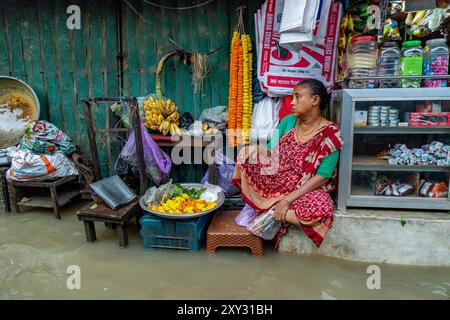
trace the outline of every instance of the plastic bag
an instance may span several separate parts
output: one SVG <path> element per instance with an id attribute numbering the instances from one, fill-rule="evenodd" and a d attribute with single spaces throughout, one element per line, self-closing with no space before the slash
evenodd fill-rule
<path id="1" fill-rule="evenodd" d="M 223 191 L 220 187 L 216 185 L 210 184 L 207 181 L 206 183 L 205 181 L 204 186 L 206 189 L 201 195 L 200 199 L 207 201 L 213 202 L 219 200 L 219 194 Z"/>
<path id="2" fill-rule="evenodd" d="M 194 119 L 192 115 L 188 112 L 184 112 L 179 121 L 180 125 L 179 127 L 182 129 L 188 130 L 190 126 L 194 123 Z"/>
<path id="3" fill-rule="evenodd" d="M 274 219 L 274 210 L 269 210 L 254 219 L 254 220 L 247 228 L 247 230 L 256 235 L 266 240 L 272 240 L 275 236 L 281 227 L 281 222 Z"/>
<path id="4" fill-rule="evenodd" d="M 144 158 L 146 169 L 146 174 L 153 180 L 156 185 L 160 184 L 162 180 L 166 178 L 170 172 L 172 164 L 170 157 L 164 152 L 158 146 L 151 137 L 143 125 L 141 123 L 141 130 L 144 153 Z M 132 132 L 119 157 L 123 159 L 131 165 L 137 166 L 136 145 L 134 132 Z"/>
<path id="5" fill-rule="evenodd" d="M 202 128 L 203 126 L 201 121 L 193 121 L 195 122 L 191 124 L 188 130 L 188 133 L 186 134 L 193 136 L 202 136 L 203 134 L 203 130 Z"/>
<path id="6" fill-rule="evenodd" d="M 12 158 L 11 167 L 7 173 L 7 178 L 10 180 L 23 181 L 42 181 L 69 176 L 73 176 L 79 174 L 73 162 L 61 151 L 57 151 L 52 155 L 38 155 L 26 150 L 21 150 L 20 147 L 14 148 L 8 148 L 8 155 Z"/>
<path id="7" fill-rule="evenodd" d="M 172 184 L 172 180 L 169 181 L 169 182 L 158 187 L 154 186 L 147 190 L 143 197 L 144 198 L 144 202 L 147 206 L 150 205 L 158 205 L 166 201 L 169 197 L 176 187 Z"/>
<path id="8" fill-rule="evenodd" d="M 228 117 L 228 113 L 226 110 L 227 106 L 217 106 L 219 107 L 210 108 L 203 111 L 199 119 L 201 121 L 205 121 L 219 123 L 227 122 Z"/>
<path id="9" fill-rule="evenodd" d="M 71 139 L 63 132 L 51 123 L 43 120 L 39 120 L 34 122 L 33 126 L 22 139 L 20 144 L 20 148 L 25 151 L 28 150 L 34 153 L 50 155 L 55 153 L 56 151 L 60 150 L 68 155 L 77 150 Z"/>
<path id="10" fill-rule="evenodd" d="M 216 159 L 215 158 L 216 164 L 216 169 L 217 175 L 216 173 L 217 182 L 218 186 L 223 190 L 226 196 L 230 196 L 239 193 L 240 191 L 236 186 L 232 184 L 231 180 L 235 169 L 234 161 L 225 156 L 221 150 L 217 150 L 215 155 Z M 207 171 L 201 180 L 201 183 L 206 183 L 209 179 L 209 172 Z"/>
<path id="11" fill-rule="evenodd" d="M 260 102 L 255 105 L 253 110 L 252 123 L 251 139 L 258 139 L 267 140 L 271 137 L 274 130 L 277 126 L 279 122 L 278 117 L 279 113 L 283 100 L 283 99 L 274 98 L 266 97 Z"/>
<path id="12" fill-rule="evenodd" d="M 235 220 L 236 224 L 240 226 L 247 227 L 254 221 L 256 217 L 256 213 L 254 209 L 249 205 L 247 203 L 244 207 L 236 217 Z"/>

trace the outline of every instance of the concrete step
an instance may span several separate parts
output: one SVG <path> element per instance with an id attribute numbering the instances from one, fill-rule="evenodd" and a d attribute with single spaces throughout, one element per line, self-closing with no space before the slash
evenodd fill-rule
<path id="1" fill-rule="evenodd" d="M 279 251 L 299 254 L 328 256 L 358 261 L 410 265 L 439 266 L 450 266 L 450 215 L 446 212 L 436 212 L 392 210 L 349 209 L 345 211 L 337 211 L 335 215 L 334 224 L 325 238 L 320 248 L 316 247 L 310 239 L 297 227 L 291 226 L 287 234 L 281 241 Z"/>

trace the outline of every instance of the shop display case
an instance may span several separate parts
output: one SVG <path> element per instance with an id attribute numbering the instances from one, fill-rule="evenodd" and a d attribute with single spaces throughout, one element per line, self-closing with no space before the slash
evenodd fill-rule
<path id="1" fill-rule="evenodd" d="M 450 144 L 450 88 L 395 88 L 393 89 L 344 89 L 333 92 L 329 114 L 332 120 L 340 124 L 345 144 L 341 152 L 339 169 L 338 208 L 357 207 L 413 209 L 450 211 L 450 198 L 447 190 L 450 183 L 450 153 L 448 149 Z"/>

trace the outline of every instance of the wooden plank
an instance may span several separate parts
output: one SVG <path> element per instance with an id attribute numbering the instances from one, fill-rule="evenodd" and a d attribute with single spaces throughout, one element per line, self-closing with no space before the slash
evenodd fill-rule
<path id="1" fill-rule="evenodd" d="M 55 17 L 54 8 L 44 2 L 39 7 L 39 19 L 42 32 L 41 36 L 43 57 L 43 68 L 45 77 L 46 91 L 46 95 L 48 99 L 48 110 L 49 120 L 58 127 L 62 127 L 62 119 L 59 106 L 61 100 L 58 89 L 58 80 L 56 66 L 57 64 L 55 50 L 55 45 L 57 34 L 54 23 L 54 15 Z"/>
<path id="2" fill-rule="evenodd" d="M 88 63 L 90 83 L 89 91 L 91 96 L 102 97 L 105 93 L 105 88 L 106 86 L 102 72 L 102 14 L 98 3 L 91 1 L 88 6 L 88 10 L 90 11 L 89 38 L 88 37 L 90 53 Z M 96 134 L 96 142 L 98 146 L 98 153 L 102 177 L 109 176 L 109 170 L 107 158 L 107 140 L 105 135 L 101 134 Z M 106 107 L 103 103 L 102 104 L 94 105 L 91 111 L 93 111 L 93 118 L 94 128 L 106 128 Z"/>
<path id="3" fill-rule="evenodd" d="M 213 55 L 217 55 L 218 61 L 214 68 L 216 70 L 217 76 L 215 80 L 218 87 L 215 95 L 216 103 L 213 105 L 221 105 L 228 106 L 229 69 L 229 55 L 231 42 L 230 21 L 230 17 L 235 15 L 234 13 L 229 6 L 229 2 L 218 1 L 216 9 L 218 20 L 216 32 L 217 37 L 220 41 L 219 46 L 226 42 L 226 46 Z M 224 27 L 228 25 L 228 28 Z"/>
<path id="4" fill-rule="evenodd" d="M 209 57 L 211 65 L 211 74 L 207 80 L 209 87 L 209 91 L 207 91 L 210 97 L 210 106 L 217 106 L 219 98 L 219 93 L 223 84 L 219 83 L 219 75 L 221 60 L 220 62 L 219 52 L 212 54 Z M 228 29 L 228 25 L 223 25 L 220 23 L 220 19 L 224 19 L 220 16 L 227 16 L 223 13 L 219 15 L 217 8 L 219 6 L 218 1 L 214 1 L 209 5 L 210 9 L 208 15 L 209 30 L 213 31 L 217 27 L 224 28 Z M 220 46 L 224 40 L 214 32 L 209 34 L 209 51 L 213 50 Z M 227 46 L 221 50 L 227 50 Z M 227 85 L 228 88 L 228 82 Z"/>
<path id="5" fill-rule="evenodd" d="M 130 77 L 130 69 L 128 55 L 129 57 L 128 44 L 128 24 L 127 22 L 129 18 L 130 14 L 130 10 L 128 6 L 122 1 L 120 2 L 122 15 L 121 17 L 122 29 L 121 39 L 122 37 L 122 42 L 123 68 L 122 72 L 123 80 L 122 78 L 123 86 L 122 90 L 128 92 L 131 86 Z"/>
<path id="6" fill-rule="evenodd" d="M 55 30 L 58 30 L 55 47 L 57 62 L 57 74 L 59 94 L 61 98 L 60 103 L 58 107 L 61 113 L 62 126 L 59 128 L 71 137 L 76 138 L 78 130 L 78 121 L 73 121 L 73 116 L 77 107 L 73 103 L 73 97 L 74 93 L 73 88 L 73 72 L 71 60 L 71 51 L 72 53 L 71 43 L 69 37 L 69 33 L 79 32 L 69 30 L 66 25 L 67 19 L 67 15 L 59 14 L 55 14 Z M 73 2 L 67 0 L 63 1 L 55 1 L 55 12 L 66 12 L 67 7 Z"/>
<path id="7" fill-rule="evenodd" d="M 210 12 L 209 9 L 209 5 L 203 6 L 193 10 L 193 15 L 197 24 L 197 31 L 198 39 L 197 44 L 195 50 L 201 53 L 206 53 L 210 51 L 210 47 L 209 40 L 211 33 L 210 34 L 211 29 L 209 27 L 209 21 L 207 18 Z M 210 82 L 208 78 L 206 78 L 199 92 L 195 95 L 198 100 L 198 117 L 203 110 L 211 107 L 210 96 L 211 98 Z M 189 72 L 192 76 L 190 69 Z M 215 26 L 213 30 L 218 26 Z"/>
<path id="8" fill-rule="evenodd" d="M 124 21 L 124 33 L 126 33 L 126 37 L 124 39 L 124 47 L 126 52 L 125 57 L 127 68 L 126 70 L 128 79 L 127 83 L 124 83 L 125 89 L 129 96 L 140 96 L 139 79 L 139 75 L 137 71 L 139 67 L 138 64 L 138 54 L 136 33 L 137 21 L 137 17 L 135 13 L 127 6 L 125 6 L 126 18 Z M 130 1 L 130 2 L 136 9 L 136 1 Z"/>
<path id="9" fill-rule="evenodd" d="M 139 191 L 141 196 L 147 191 L 148 187 L 146 172 L 146 166 L 144 156 L 143 143 L 141 129 L 141 125 L 139 115 L 139 111 L 137 101 L 135 98 L 131 103 L 131 112 L 132 116 L 133 130 L 135 135 L 136 147 L 136 152 L 140 182 L 140 187 Z"/>
<path id="10" fill-rule="evenodd" d="M 6 3 L 0 1 L 0 56 L 3 59 L 0 59 L 0 74 L 6 75 L 10 75 L 12 71 L 12 67 L 10 59 L 8 39 L 7 36 L 6 13 Z"/>
<path id="11" fill-rule="evenodd" d="M 190 72 L 186 72 L 188 79 L 185 85 L 189 96 L 189 112 L 193 115 L 194 119 L 198 119 L 200 114 L 198 109 L 199 105 L 198 97 L 194 93 L 192 87 L 192 77 Z M 189 31 L 191 35 L 189 38 L 189 45 L 188 50 L 191 52 L 198 51 L 198 33 L 197 24 L 193 15 L 193 11 L 189 9 L 187 13 L 189 24 Z M 192 149 L 186 152 L 191 152 L 191 156 L 192 164 L 188 165 L 185 172 L 184 179 L 185 181 L 190 182 L 195 181 L 196 170 L 195 161 L 196 158 L 195 154 L 202 148 L 190 148 Z"/>
<path id="12" fill-rule="evenodd" d="M 177 61 L 179 71 L 176 75 L 176 80 L 174 86 L 174 91 L 171 98 L 177 105 L 181 116 L 185 110 L 184 86 L 186 85 L 188 80 L 185 74 L 180 70 L 184 67 Z M 171 10 L 170 14 L 170 20 L 172 21 L 171 32 L 171 37 L 177 44 L 181 45 L 181 38 L 184 37 L 185 32 L 185 27 L 181 18 L 183 14 L 178 10 Z M 169 50 L 177 49 L 178 48 L 175 44 L 171 43 L 169 47 Z M 172 172 L 176 175 L 176 170 Z M 178 3 L 175 4 L 178 5 Z"/>
<path id="13" fill-rule="evenodd" d="M 9 51 L 9 56 L 12 69 L 11 70 L 13 76 L 26 80 L 26 72 L 24 60 L 23 49 L 23 45 L 21 37 L 21 32 L 20 23 L 21 19 L 20 14 L 20 10 L 21 4 L 17 2 L 13 6 L 9 6 L 7 12 L 8 14 L 4 15 L 4 21 Z M 14 10 L 10 9 L 14 7 Z"/>
<path id="14" fill-rule="evenodd" d="M 190 112 L 194 116 L 195 114 L 193 108 L 193 95 L 191 87 L 191 76 L 188 71 L 188 66 L 183 66 L 183 70 L 179 73 L 179 77 L 180 81 L 178 81 L 182 87 L 182 101 L 181 101 L 183 112 Z M 194 32 L 192 27 L 192 23 L 188 12 L 184 12 L 180 16 L 180 30 L 181 28 L 180 37 L 177 42 L 184 48 L 189 51 L 192 51 L 192 44 L 190 40 L 190 34 Z M 178 5 L 181 6 L 183 5 L 183 1 L 178 1 Z"/>
<path id="15" fill-rule="evenodd" d="M 41 113 L 40 118 L 47 119 L 45 118 L 47 106 L 45 103 L 45 91 L 43 73 L 41 61 L 41 52 L 40 31 L 38 21 L 38 5 L 34 2 L 28 2 L 28 5 L 26 9 L 27 14 L 24 17 L 24 22 L 22 26 L 22 32 L 24 33 L 25 45 L 25 55 L 29 57 L 27 69 L 28 77 L 28 83 L 34 90 L 40 102 L 41 108 Z"/>
<path id="16" fill-rule="evenodd" d="M 83 105 L 81 99 L 89 97 L 89 86 L 88 63 L 89 40 L 89 35 L 90 13 L 88 9 L 87 2 L 89 0 L 83 0 L 79 2 L 80 8 L 83 13 L 81 22 L 82 24 L 82 29 L 72 33 L 73 38 L 72 41 L 72 52 L 71 56 L 74 73 L 73 81 L 74 99 L 74 104 L 77 108 L 74 112 L 75 119 L 79 123 L 78 130 L 79 130 L 77 139 L 83 152 L 90 153 L 87 127 L 84 117 Z"/>
<path id="17" fill-rule="evenodd" d="M 39 187 L 48 188 L 51 186 L 59 186 L 68 182 L 78 179 L 78 176 L 70 176 L 66 177 L 60 178 L 59 179 L 52 181 L 11 181 L 11 184 L 18 187 Z"/>
<path id="18" fill-rule="evenodd" d="M 141 74 L 141 81 L 143 80 L 146 82 L 140 85 L 144 88 L 144 96 L 155 92 L 155 75 L 157 63 L 157 53 L 156 40 L 154 34 L 156 28 L 154 7 L 150 5 L 144 5 L 144 9 L 143 13 L 145 18 L 148 22 L 143 23 L 143 34 L 141 38 L 143 39 L 144 56 L 141 63 L 142 63 L 143 74 Z M 172 20 L 175 26 L 176 22 Z"/>
<path id="19" fill-rule="evenodd" d="M 88 221 L 92 218 L 96 221 L 104 221 L 111 222 L 124 221 L 128 221 L 136 212 L 136 210 L 140 207 L 138 199 L 120 208 L 113 210 L 105 204 L 96 205 L 98 206 L 94 209 L 90 209 L 94 203 L 91 203 L 80 210 L 77 213 L 78 218 Z"/>
<path id="20" fill-rule="evenodd" d="M 89 144 L 91 153 L 91 157 L 94 170 L 95 180 L 101 180 L 101 173 L 100 169 L 99 156 L 96 139 L 96 136 L 92 119 L 91 110 L 89 102 L 83 103 L 85 120 L 88 133 Z"/>
<path id="21" fill-rule="evenodd" d="M 177 77 L 181 72 L 185 72 L 186 67 L 180 62 L 180 58 L 178 56 L 174 56 L 167 61 L 164 68 L 162 86 L 163 92 L 166 98 L 176 98 L 176 93 Z M 159 47 L 161 49 L 159 52 L 160 56 L 158 57 L 160 58 L 168 52 L 173 50 L 174 46 L 169 40 L 169 37 L 173 39 L 174 33 L 173 35 L 171 16 L 171 10 L 161 9 L 160 30 L 157 36 Z M 181 12 L 187 10 L 181 10 Z"/>
<path id="22" fill-rule="evenodd" d="M 136 30 L 137 51 L 138 55 L 138 70 L 137 70 L 139 77 L 139 95 L 143 96 L 147 95 L 146 80 L 147 77 L 145 68 L 146 64 L 147 56 L 146 57 L 147 49 L 149 44 L 145 43 L 144 38 L 144 34 L 145 26 L 152 17 L 145 14 L 145 10 L 148 5 L 141 1 L 142 2 L 137 3 L 137 9 L 141 14 L 142 17 L 137 17 Z"/>
<path id="23" fill-rule="evenodd" d="M 113 0 L 109 0 L 107 6 L 103 6 L 105 21 L 104 48 L 106 51 L 106 59 L 104 65 L 104 69 L 106 73 L 107 89 L 106 96 L 119 96 L 120 78 L 118 77 L 119 73 L 118 66 L 118 60 L 117 58 L 119 45 L 118 36 L 118 25 L 117 8 L 118 2 Z M 111 138 L 109 154 L 109 160 L 110 173 L 111 175 L 117 158 L 121 151 L 124 144 L 118 137 L 118 133 L 109 133 L 109 137 Z M 107 113 L 111 115 L 109 127 L 114 128 L 119 118 L 111 113 Z"/>
<path id="24" fill-rule="evenodd" d="M 28 15 L 28 11 L 29 13 L 31 8 L 27 7 L 27 2 L 24 2 L 18 10 L 19 10 L 26 15 L 17 23 L 19 24 L 21 33 L 20 34 L 23 57 L 24 69 L 25 70 L 23 80 L 31 86 L 32 86 L 32 81 L 31 77 L 32 70 L 32 66 L 30 50 L 30 41 Z"/>
<path id="25" fill-rule="evenodd" d="M 190 37 L 189 35 L 188 50 L 191 52 L 197 51 L 198 45 L 198 34 L 197 23 L 194 18 L 192 10 L 187 10 L 187 15 Z M 199 115 L 199 108 L 200 106 L 197 97 L 194 95 L 192 87 L 192 80 L 190 72 L 185 72 L 189 77 L 189 81 L 185 84 L 186 88 L 186 91 L 188 95 L 188 99 L 187 104 L 189 112 L 194 116 L 194 119 L 198 119 Z M 193 172 L 188 172 L 188 175 L 192 173 Z"/>

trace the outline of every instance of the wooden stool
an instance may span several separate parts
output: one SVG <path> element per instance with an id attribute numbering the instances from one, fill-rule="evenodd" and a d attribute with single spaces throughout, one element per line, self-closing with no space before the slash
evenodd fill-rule
<path id="1" fill-rule="evenodd" d="M 79 176 L 67 176 L 51 181 L 11 181 L 12 197 L 13 202 L 16 212 L 20 213 L 19 205 L 22 206 L 48 208 L 53 208 L 55 218 L 61 219 L 61 217 L 59 209 L 70 202 L 74 198 L 80 194 L 79 181 Z M 37 189 L 48 189 L 47 195 L 40 194 Z M 22 193 L 26 193 L 30 194 L 26 202 Z"/>
<path id="2" fill-rule="evenodd" d="M 263 246 L 263 240 L 259 237 L 250 233 L 247 229 L 236 224 L 235 218 L 239 213 L 239 211 L 218 211 L 213 218 L 207 232 L 207 240 L 206 249 L 208 253 L 214 253 L 218 247 L 246 247 L 250 248 L 253 256 L 262 256 L 264 251 Z"/>
<path id="3" fill-rule="evenodd" d="M 117 229 L 119 236 L 119 246 L 124 247 L 128 246 L 127 223 L 135 216 L 138 229 L 140 225 L 139 220 L 142 215 L 138 199 L 129 204 L 120 208 L 113 210 L 105 204 L 97 204 L 91 203 L 77 212 L 78 220 L 83 221 L 84 223 L 87 242 L 92 242 L 96 240 L 96 235 L 94 223 L 96 221 L 103 222 L 107 225 Z M 95 205 L 97 205 L 97 207 L 93 209 L 90 208 Z"/>

